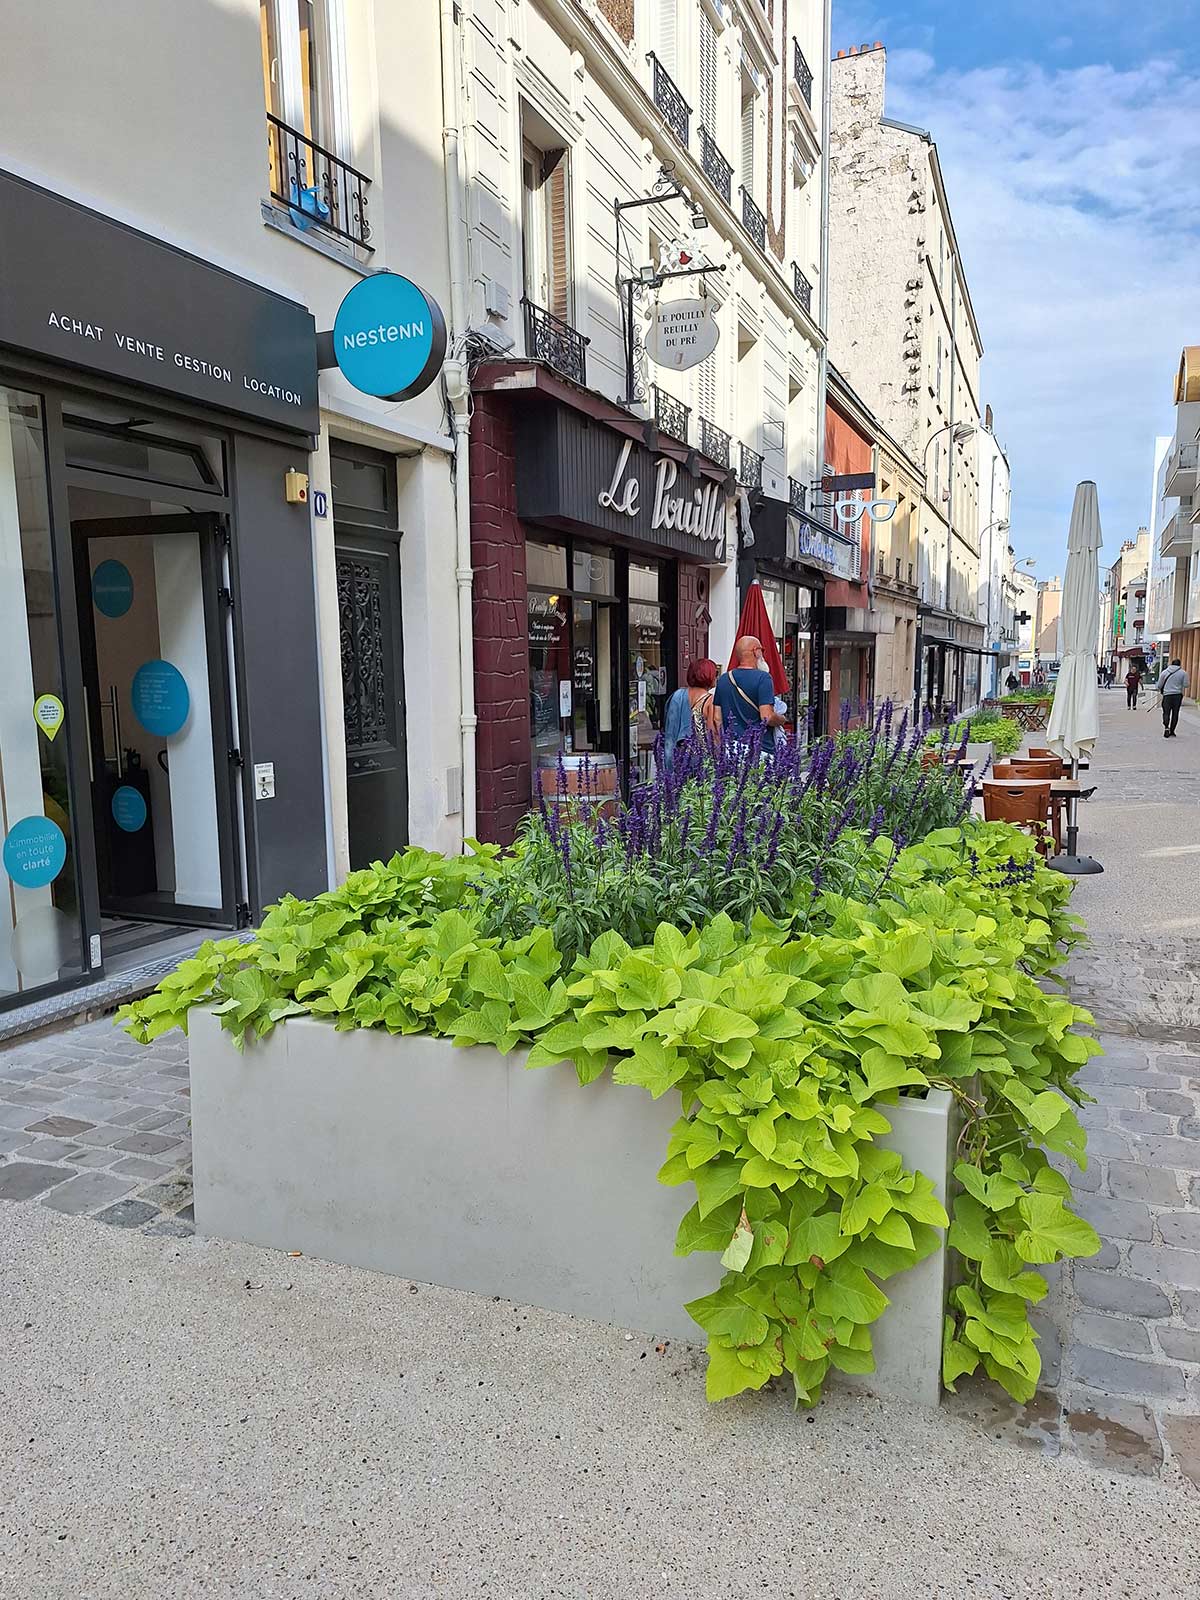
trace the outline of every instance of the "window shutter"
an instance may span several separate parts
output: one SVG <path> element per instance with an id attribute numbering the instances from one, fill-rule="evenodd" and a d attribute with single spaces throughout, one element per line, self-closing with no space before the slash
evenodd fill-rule
<path id="1" fill-rule="evenodd" d="M 702 12 L 700 20 L 700 93 L 699 102 L 701 123 L 714 140 L 718 138 L 717 119 L 717 44 L 715 32 L 707 15 Z"/>
<path id="2" fill-rule="evenodd" d="M 754 188 L 754 142 L 755 98 L 752 96 L 743 102 L 741 121 L 741 179 L 742 187 L 753 196 Z"/>
<path id="3" fill-rule="evenodd" d="M 656 55 L 672 78 L 676 76 L 677 42 L 677 0 L 657 0 Z"/>
<path id="4" fill-rule="evenodd" d="M 567 150 L 560 150 L 547 154 L 544 182 L 546 206 L 549 303 L 547 309 L 565 321 L 571 321 L 571 264 L 570 241 L 569 168 Z"/>

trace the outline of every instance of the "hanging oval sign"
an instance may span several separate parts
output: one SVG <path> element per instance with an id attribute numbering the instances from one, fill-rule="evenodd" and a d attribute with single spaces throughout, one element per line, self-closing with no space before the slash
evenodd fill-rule
<path id="1" fill-rule="evenodd" d="M 403 400 L 421 392 L 435 381 L 444 361 L 447 339 L 445 321 L 439 305 L 417 285 L 399 274 L 380 272 L 361 280 L 345 294 L 336 315 L 332 337 L 334 359 L 349 383 L 362 392 L 384 399 Z"/>
<path id="2" fill-rule="evenodd" d="M 719 340 L 719 330 L 714 313 L 714 301 L 706 298 L 683 298 L 660 302 L 655 306 L 645 340 L 646 351 L 657 365 L 676 370 L 684 370 L 700 363 L 713 353 Z"/>

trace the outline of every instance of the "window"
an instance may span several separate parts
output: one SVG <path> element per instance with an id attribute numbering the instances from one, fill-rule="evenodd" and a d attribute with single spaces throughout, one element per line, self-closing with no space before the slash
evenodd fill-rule
<path id="1" fill-rule="evenodd" d="M 937 341 L 936 374 L 936 396 L 940 403 L 942 396 L 943 345 L 940 334 Z"/>
<path id="2" fill-rule="evenodd" d="M 522 212 L 524 291 L 527 299 L 569 323 L 572 316 L 572 286 L 570 236 L 569 152 L 563 147 L 546 149 L 526 136 L 522 150 Z"/>
<path id="3" fill-rule="evenodd" d="M 744 93 L 741 106 L 741 182 L 743 189 L 753 197 L 755 186 L 755 128 L 756 96 L 752 89 L 748 94 Z"/>
<path id="4" fill-rule="evenodd" d="M 674 78 L 677 71 L 677 22 L 678 0 L 657 0 L 656 8 L 655 53 L 667 72 Z"/>
<path id="5" fill-rule="evenodd" d="M 340 50 L 341 0 L 260 0 L 260 32 L 266 110 L 310 141 L 337 154 L 339 128 L 335 109 L 339 98 Z"/>
<path id="6" fill-rule="evenodd" d="M 712 24 L 707 15 L 702 12 L 700 18 L 700 47 L 699 51 L 700 81 L 699 107 L 701 123 L 714 140 L 718 137 L 717 80 L 717 62 L 718 56 L 716 36 Z"/>

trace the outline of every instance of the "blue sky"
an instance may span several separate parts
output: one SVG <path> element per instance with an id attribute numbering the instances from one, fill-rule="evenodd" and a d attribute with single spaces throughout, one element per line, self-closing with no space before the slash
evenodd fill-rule
<path id="1" fill-rule="evenodd" d="M 989 7 L 948 0 L 834 0 L 833 50 L 880 39 L 888 48 L 887 113 L 930 129 L 938 145 L 959 242 L 985 347 L 980 399 L 994 407 L 996 432 L 1008 451 L 1013 473 L 1013 542 L 1018 556 L 1036 555 L 1038 576 L 1061 573 L 1075 482 L 1091 477 L 1098 483 L 1107 560 L 1149 515 L 1154 435 L 1173 431 L 1172 380 L 1182 346 L 1200 338 L 1200 0 L 1152 0 L 1137 8 L 1110 0 L 998 0 Z"/>

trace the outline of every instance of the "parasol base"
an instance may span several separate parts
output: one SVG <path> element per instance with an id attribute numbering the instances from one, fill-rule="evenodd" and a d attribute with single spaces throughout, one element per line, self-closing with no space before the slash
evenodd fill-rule
<path id="1" fill-rule="evenodd" d="M 1060 854 L 1048 860 L 1046 864 L 1050 869 L 1068 875 L 1090 875 L 1102 873 L 1104 870 L 1101 864 L 1091 857 L 1066 854 Z"/>

